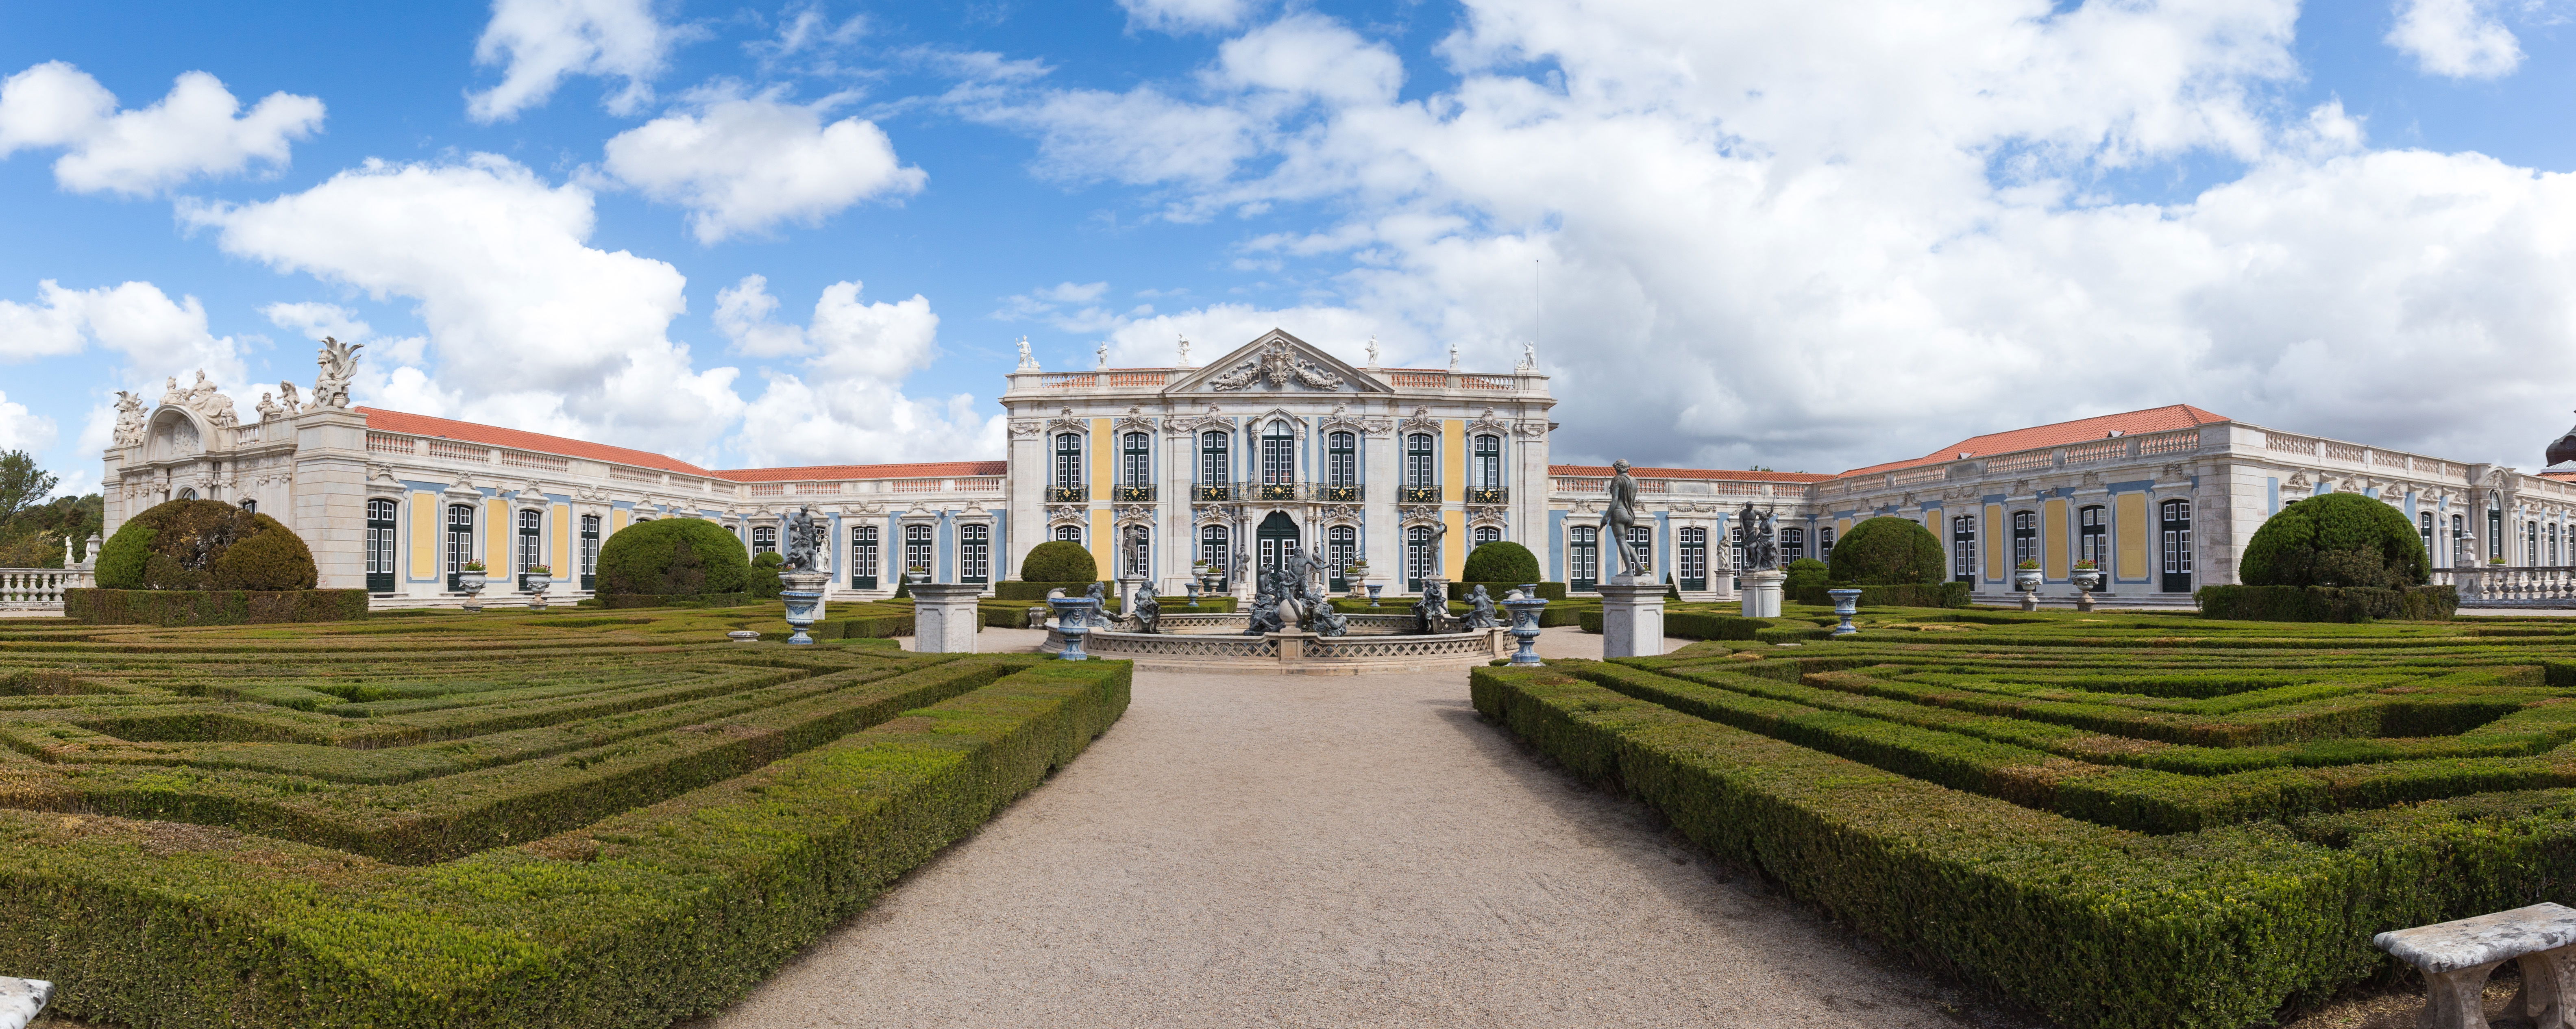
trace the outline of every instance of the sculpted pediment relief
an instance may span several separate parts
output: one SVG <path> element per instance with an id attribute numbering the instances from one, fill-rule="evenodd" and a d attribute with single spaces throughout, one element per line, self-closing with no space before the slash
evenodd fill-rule
<path id="1" fill-rule="evenodd" d="M 1184 377 L 1164 389 L 1166 394 L 1216 392 L 1390 392 L 1376 378 L 1289 334 L 1276 328 L 1193 374 Z"/>

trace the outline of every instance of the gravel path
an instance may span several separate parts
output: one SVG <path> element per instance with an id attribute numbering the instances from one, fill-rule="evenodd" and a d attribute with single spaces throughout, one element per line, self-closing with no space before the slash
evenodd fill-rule
<path id="1" fill-rule="evenodd" d="M 1125 718 L 1056 778 L 923 867 L 703 1029 L 871 1026 L 1477 1026 L 1916 1027 L 2017 1024 L 1959 1012 L 1952 992 L 1684 847 L 1642 806 L 1606 797 L 1539 763 L 1469 708 L 1464 673 L 1352 677 L 1140 675 Z M 1598 653 L 1598 637 L 1552 631 L 1548 650 Z"/>

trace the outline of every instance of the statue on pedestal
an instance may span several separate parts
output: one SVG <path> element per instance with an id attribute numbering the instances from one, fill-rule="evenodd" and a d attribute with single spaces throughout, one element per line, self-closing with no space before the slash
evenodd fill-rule
<path id="1" fill-rule="evenodd" d="M 1779 566 L 1779 555 L 1775 537 L 1776 514 L 1768 509 L 1758 509 L 1748 501 L 1737 515 L 1743 532 L 1743 571 L 1752 572 L 1777 570 Z"/>
<path id="2" fill-rule="evenodd" d="M 780 569 L 784 572 L 809 572 L 815 570 L 823 530 L 807 509 L 801 506 L 786 514 L 783 520 L 781 544 L 783 563 Z"/>
<path id="3" fill-rule="evenodd" d="M 1255 636 L 1286 631 L 1286 624 L 1280 611 L 1281 599 L 1279 573 L 1274 570 L 1259 574 L 1245 635 Z"/>
<path id="4" fill-rule="evenodd" d="M 1603 516 L 1601 531 L 1605 542 L 1613 547 L 1618 561 L 1618 572 L 1614 582 L 1632 583 L 1640 576 L 1648 574 L 1645 557 L 1632 542 L 1630 531 L 1637 521 L 1638 486 L 1629 474 L 1630 464 L 1620 459 L 1611 465 L 1614 473 L 1608 485 L 1609 501 Z"/>
<path id="5" fill-rule="evenodd" d="M 327 335 L 322 342 L 324 346 L 317 356 L 318 371 L 310 409 L 349 407 L 348 385 L 354 374 L 358 351 L 364 344 L 344 344 Z"/>
<path id="6" fill-rule="evenodd" d="M 1426 635 L 1436 632 L 1448 616 L 1447 602 L 1441 583 L 1435 579 L 1424 582 L 1422 591 L 1413 608 L 1417 633 Z"/>
<path id="7" fill-rule="evenodd" d="M 117 418 L 113 432 L 113 440 L 117 446 L 137 446 L 143 443 L 146 431 L 145 405 L 138 395 L 127 391 L 118 391 Z"/>
<path id="8" fill-rule="evenodd" d="M 1135 595 L 1132 606 L 1132 613 L 1138 624 L 1138 631 L 1147 634 L 1157 633 L 1160 613 L 1159 600 L 1149 583 L 1140 586 Z"/>

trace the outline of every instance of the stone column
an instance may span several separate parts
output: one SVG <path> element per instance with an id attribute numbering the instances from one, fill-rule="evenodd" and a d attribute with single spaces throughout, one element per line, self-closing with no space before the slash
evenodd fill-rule
<path id="1" fill-rule="evenodd" d="M 1660 656 L 1663 652 L 1664 589 L 1660 583 L 1614 582 L 1600 583 L 1597 587 L 1603 606 L 1603 658 L 1638 656 Z"/>
<path id="2" fill-rule="evenodd" d="M 1743 574 L 1744 586 L 1740 610 L 1743 617 L 1754 618 L 1774 618 L 1780 616 L 1785 573 L 1777 570 L 1750 571 Z"/>
<path id="3" fill-rule="evenodd" d="M 915 611 L 915 651 L 922 653 L 976 653 L 980 614 L 975 603 L 983 587 L 977 584 L 913 584 L 910 589 Z"/>

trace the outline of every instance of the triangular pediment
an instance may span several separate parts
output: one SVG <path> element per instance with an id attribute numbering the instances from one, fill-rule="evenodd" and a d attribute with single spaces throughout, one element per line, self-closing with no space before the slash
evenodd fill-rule
<path id="1" fill-rule="evenodd" d="M 1391 387 L 1380 377 L 1353 366 L 1281 329 L 1274 329 L 1164 388 L 1163 394 L 1260 395 L 1288 393 L 1392 393 Z"/>

